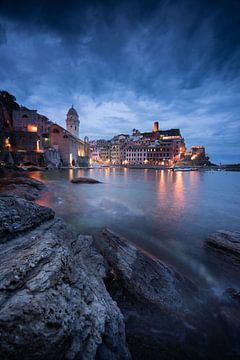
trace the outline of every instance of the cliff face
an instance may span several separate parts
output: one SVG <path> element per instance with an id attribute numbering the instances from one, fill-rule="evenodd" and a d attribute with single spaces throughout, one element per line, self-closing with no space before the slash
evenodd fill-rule
<path id="1" fill-rule="evenodd" d="M 92 238 L 88 236 L 77 236 L 66 224 L 63 220 L 55 218 L 52 210 L 47 209 L 19 198 L 6 195 L 0 198 L 0 212 L 6 216 L 0 216 L 0 237 L 3 242 L 0 246 L 0 349 L 1 359 L 92 359 L 96 357 L 100 359 L 128 359 L 129 355 L 125 340 L 125 329 L 122 314 L 106 290 L 103 280 L 105 269 L 103 265 L 103 258 L 92 248 Z M 9 221 L 13 213 L 16 218 L 14 223 Z M 35 222 L 38 213 L 38 223 Z"/>

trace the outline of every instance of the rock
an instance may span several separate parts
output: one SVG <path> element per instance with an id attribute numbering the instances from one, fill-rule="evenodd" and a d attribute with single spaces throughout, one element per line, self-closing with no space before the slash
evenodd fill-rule
<path id="1" fill-rule="evenodd" d="M 10 195 L 16 195 L 31 201 L 35 200 L 40 196 L 40 192 L 45 188 L 45 185 L 41 182 L 37 180 L 31 178 L 23 177 L 16 177 L 6 178 L 7 177 L 0 179 L 0 194 L 2 193 Z"/>
<path id="2" fill-rule="evenodd" d="M 22 170 L 31 172 L 29 171 L 44 171 L 45 169 L 46 168 L 34 165 L 26 166 L 23 165 L 19 168 Z"/>
<path id="3" fill-rule="evenodd" d="M 171 269 L 162 262 L 149 256 L 127 240 L 118 236 L 109 230 L 105 229 L 94 237 L 96 246 L 105 259 L 106 263 L 107 276 L 105 282 L 108 290 L 113 298 L 117 303 L 124 315 L 128 345 L 133 358 L 138 360 L 151 359 L 182 359 L 187 357 L 183 352 L 182 345 L 186 337 L 186 330 L 183 318 L 185 314 L 191 312 L 187 307 L 188 301 L 184 302 L 184 293 L 190 293 L 194 299 L 193 285 Z"/>
<path id="4" fill-rule="evenodd" d="M 0 356 L 1 360 L 22 359 L 27 360 L 36 359 L 65 360 L 78 359 L 108 359 L 113 360 L 130 358 L 125 339 L 125 331 L 123 317 L 118 307 L 106 290 L 103 280 L 105 273 L 103 258 L 96 251 L 92 245 L 92 238 L 88 236 L 77 236 L 69 226 L 61 219 L 51 219 L 46 221 L 34 229 L 34 218 L 39 215 L 39 211 L 52 216 L 52 211 L 21 199 L 15 199 L 8 197 L 0 198 L 7 214 L 15 213 L 15 209 L 20 218 L 15 221 L 22 223 L 21 228 L 30 228 L 29 232 L 11 239 L 7 242 L 0 244 Z M 7 228 L 12 228 L 10 214 L 2 223 Z M 8 203 L 4 204 L 5 199 Z"/>
<path id="5" fill-rule="evenodd" d="M 223 293 L 223 300 L 224 298 L 227 299 L 229 302 L 229 300 L 235 304 L 239 305 L 240 307 L 240 290 L 238 290 L 234 288 L 227 288 Z"/>
<path id="6" fill-rule="evenodd" d="M 239 340 L 239 316 L 234 319 L 233 314 L 226 305 L 222 306 L 213 294 L 195 287 L 190 280 L 182 276 L 167 265 L 138 248 L 127 240 L 106 229 L 95 236 L 95 244 L 105 259 L 106 263 L 107 276 L 105 282 L 108 290 L 113 298 L 117 303 L 124 316 L 128 346 L 133 359 L 141 360 L 150 359 L 172 360 L 193 359 L 200 360 L 207 359 L 212 360 L 216 359 L 239 358 L 240 351 Z"/>
<path id="7" fill-rule="evenodd" d="M 80 183 L 87 184 L 92 184 L 101 183 L 101 182 L 95 179 L 87 177 L 77 177 L 79 178 L 72 179 L 71 182 L 75 184 L 82 184 Z"/>
<path id="8" fill-rule="evenodd" d="M 95 237 L 96 246 L 108 263 L 113 277 L 120 280 L 123 287 L 139 301 L 157 306 L 164 311 L 172 310 L 176 311 L 180 310 L 183 311 L 185 306 L 184 298 L 188 297 L 191 293 L 193 296 L 196 289 L 192 283 L 181 275 L 159 260 L 149 256 L 134 245 L 125 239 L 116 235 L 108 229 L 105 229 Z"/>
<path id="9" fill-rule="evenodd" d="M 11 195 L 1 194 L 0 197 L 0 243 L 5 241 L 12 237 L 35 227 L 39 225 L 44 221 L 48 220 L 54 217 L 54 211 L 50 209 L 27 201 L 19 197 Z"/>
<path id="10" fill-rule="evenodd" d="M 240 232 L 237 232 L 221 230 L 209 236 L 205 243 L 206 246 L 214 250 L 218 253 L 222 255 L 227 259 L 225 260 L 229 260 L 234 263 L 239 263 L 240 259 Z"/>

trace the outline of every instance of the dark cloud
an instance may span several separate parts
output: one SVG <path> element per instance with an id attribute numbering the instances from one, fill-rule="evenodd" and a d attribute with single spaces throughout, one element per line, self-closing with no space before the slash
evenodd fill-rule
<path id="1" fill-rule="evenodd" d="M 213 135 L 222 142 L 219 129 L 224 126 L 229 150 L 234 142 L 234 152 L 236 148 L 233 138 L 239 130 L 234 124 L 239 123 L 240 57 L 240 4 L 239 0 L 221 1 L 170 0 L 94 1 L 61 0 L 21 1 L 1 0 L 0 9 L 0 75 L 2 86 L 16 95 L 20 102 L 44 111 L 56 121 L 63 121 L 67 106 L 74 101 L 82 116 L 82 129 L 91 136 L 99 137 L 129 130 L 133 127 L 145 128 L 153 119 L 160 119 L 162 126 L 178 126 L 183 129 L 190 144 L 209 133 L 208 144 Z M 213 152 L 218 153 L 217 143 Z"/>

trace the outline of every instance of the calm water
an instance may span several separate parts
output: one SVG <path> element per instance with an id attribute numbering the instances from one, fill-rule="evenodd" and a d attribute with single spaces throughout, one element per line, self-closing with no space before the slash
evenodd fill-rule
<path id="1" fill-rule="evenodd" d="M 240 173 L 226 172 L 173 172 L 166 170 L 141 170 L 137 169 L 105 168 L 106 169 L 76 170 L 66 170 L 32 173 L 34 177 L 44 181 L 48 184 L 48 190 L 42 194 L 39 203 L 53 208 L 59 216 L 63 217 L 75 227 L 80 233 L 93 233 L 100 228 L 107 227 L 126 237 L 138 245 L 174 267 L 200 284 L 210 286 L 217 291 L 226 287 L 236 285 L 239 280 L 236 270 L 232 265 L 224 263 L 216 256 L 204 248 L 203 244 L 208 235 L 220 229 L 235 230 L 240 231 Z M 103 182 L 102 184 L 71 184 L 70 179 L 76 176 L 88 176 L 93 177 Z"/>

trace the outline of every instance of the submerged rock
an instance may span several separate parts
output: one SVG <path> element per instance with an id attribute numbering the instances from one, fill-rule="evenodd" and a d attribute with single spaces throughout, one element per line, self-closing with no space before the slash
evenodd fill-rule
<path id="1" fill-rule="evenodd" d="M 240 261 L 240 232 L 236 232 L 223 230 L 221 230 L 209 236 L 205 243 L 207 247 L 208 247 L 214 250 L 225 257 L 229 260 L 234 263 L 239 263 Z"/>
<path id="2" fill-rule="evenodd" d="M 72 179 L 71 182 L 75 184 L 81 184 L 79 183 L 88 184 L 92 184 L 101 183 L 101 182 L 95 179 L 87 177 L 77 177 L 79 178 Z"/>
<path id="3" fill-rule="evenodd" d="M 18 198 L 1 196 L 1 224 L 4 228 L 0 234 L 0 241 L 4 240 L 5 231 L 10 236 L 14 232 L 15 237 L 0 245 L 0 358 L 4 360 L 17 359 L 110 359 L 129 359 L 130 357 L 125 340 L 125 330 L 123 317 L 118 307 L 106 290 L 103 278 L 105 271 L 102 258 L 91 245 L 93 239 L 89 236 L 77 236 L 69 226 L 61 219 L 48 219 L 53 217 L 53 211 Z M 11 213 L 18 217 L 16 228 L 12 226 Z M 36 217 L 46 220 L 36 228 Z M 21 229 L 31 230 L 21 235 Z M 2 221 L 5 210 L 7 214 Z"/>

